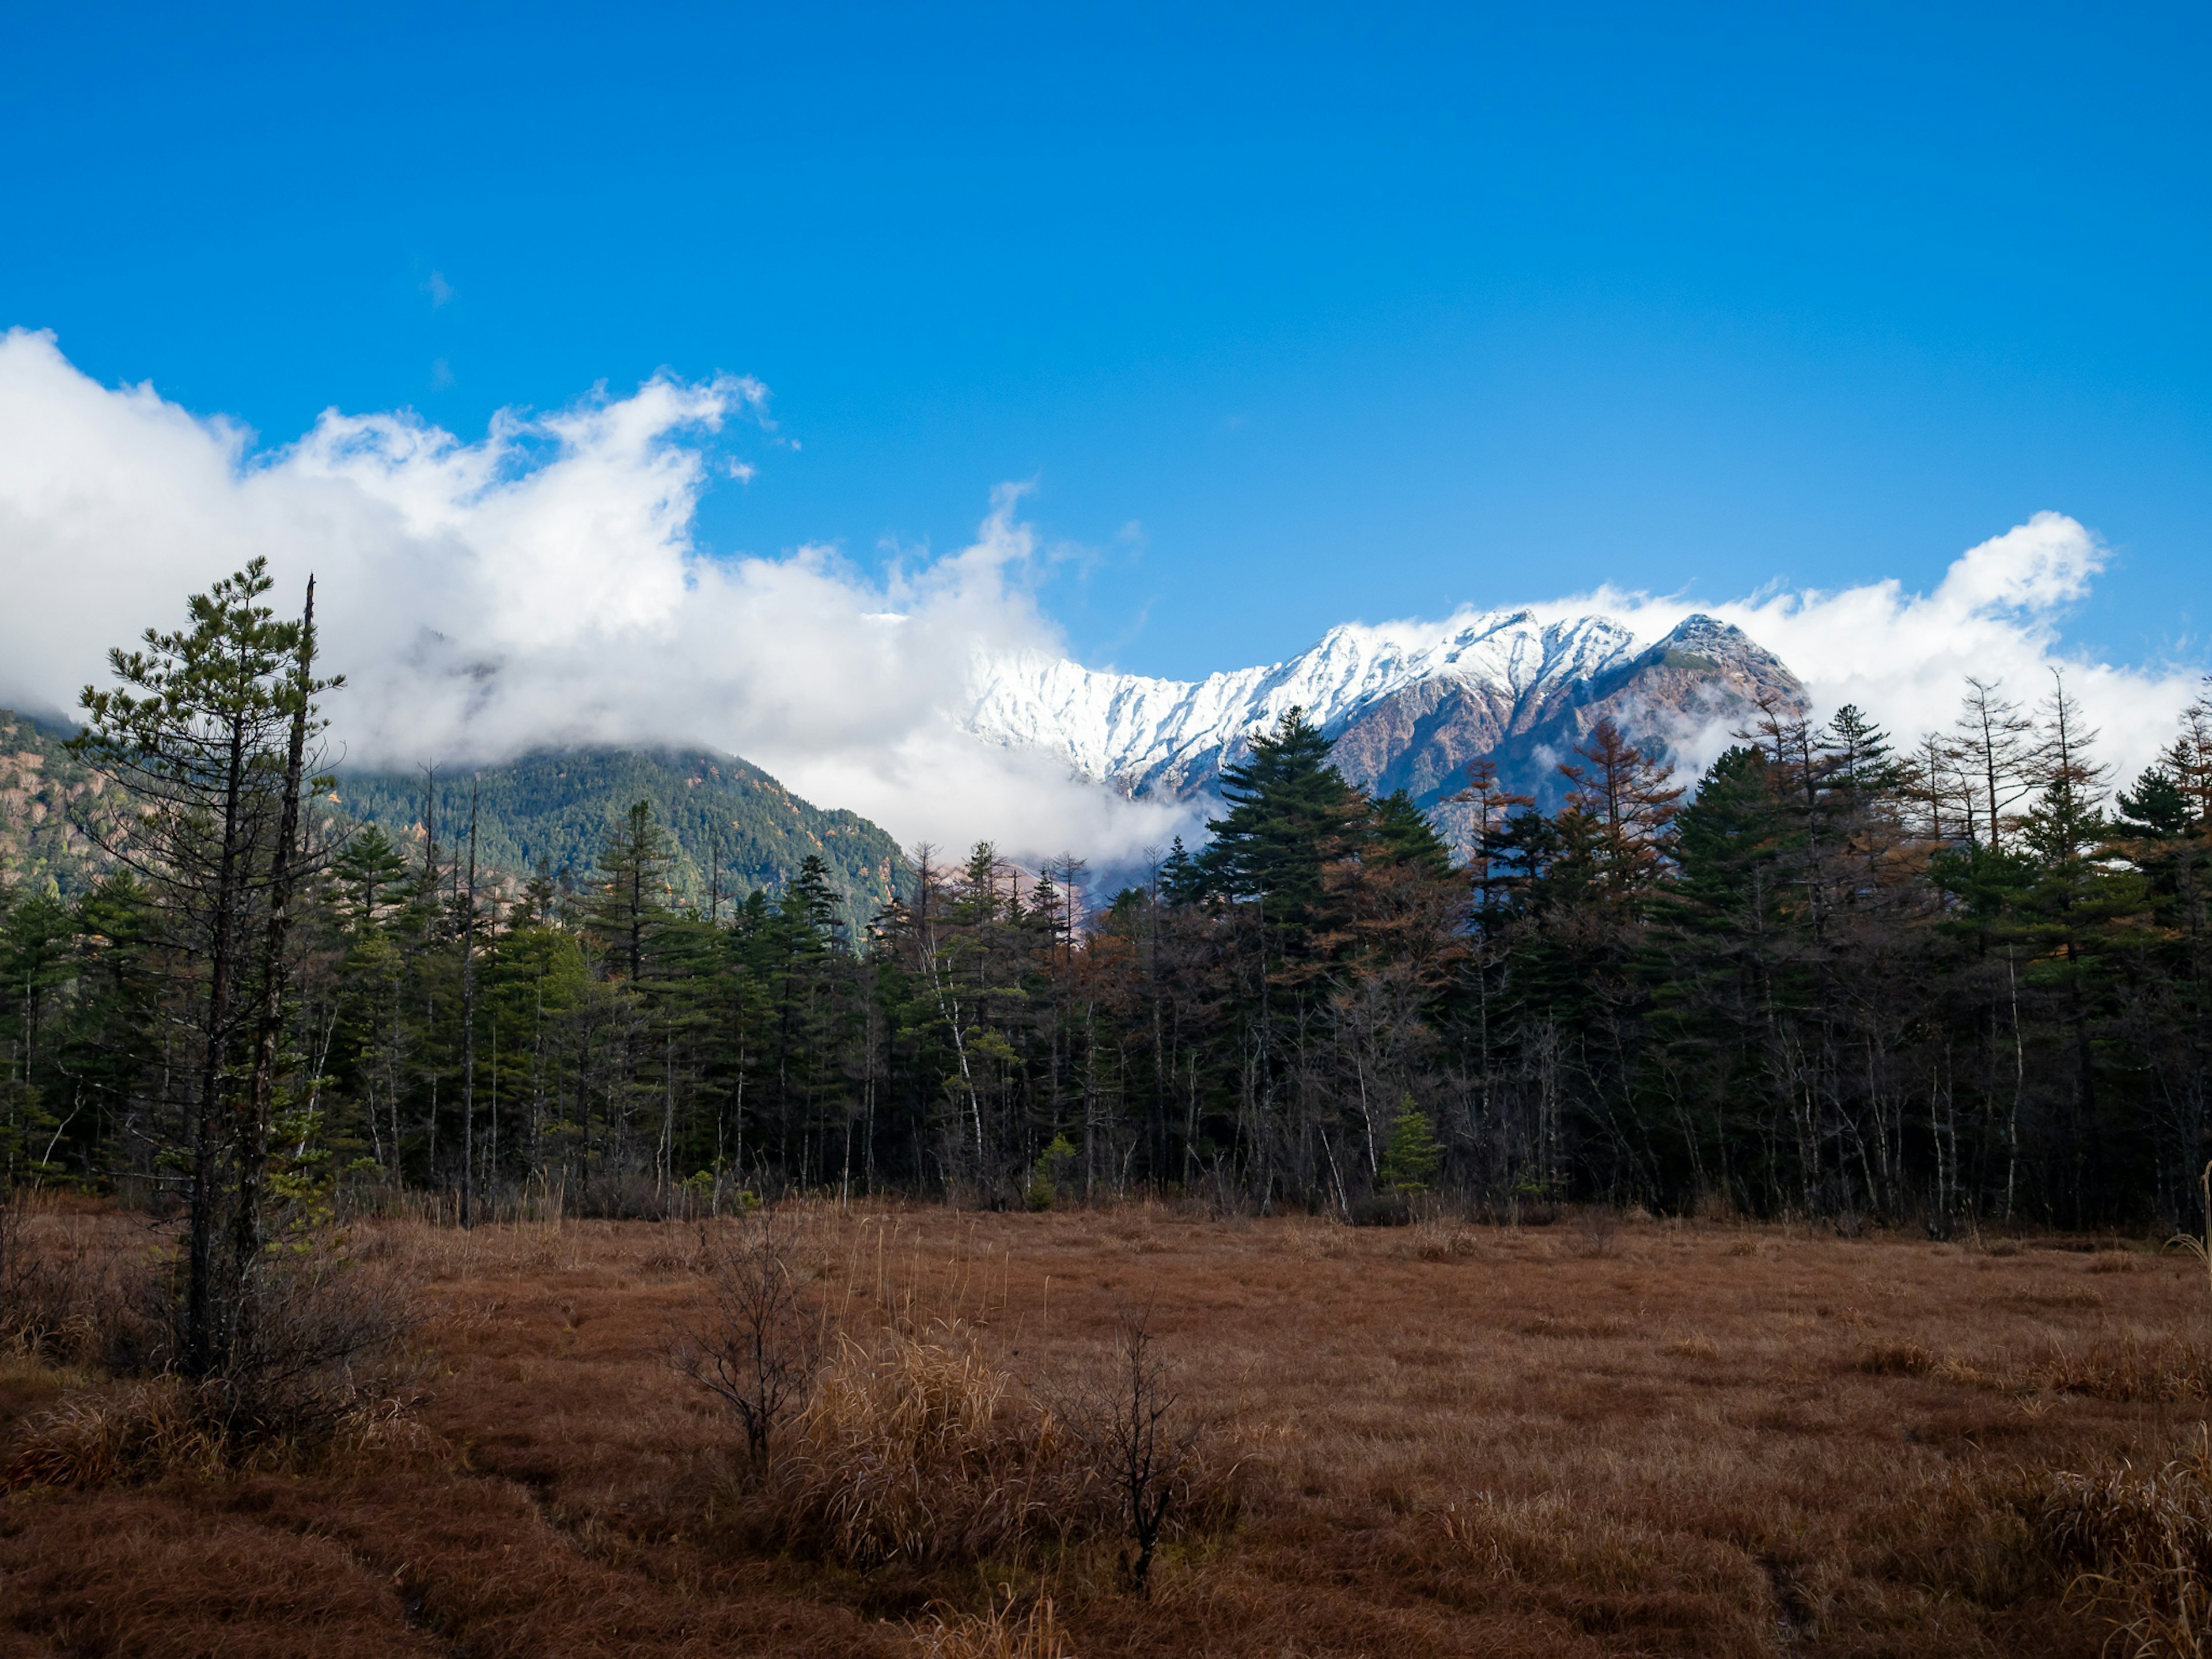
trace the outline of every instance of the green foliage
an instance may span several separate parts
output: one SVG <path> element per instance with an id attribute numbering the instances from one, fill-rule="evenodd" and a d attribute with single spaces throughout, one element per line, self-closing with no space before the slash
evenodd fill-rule
<path id="1" fill-rule="evenodd" d="M 1318 732 L 1293 712 L 1224 774 L 1227 803 L 1206 847 L 1172 846 L 1142 885 L 1063 854 L 1035 869 L 981 842 L 955 864 L 904 868 L 878 830 L 800 805 L 752 771 L 702 754 L 538 756 L 477 778 L 481 861 L 510 877 L 474 921 L 475 1024 L 465 1025 L 455 809 L 441 787 L 434 843 L 421 834 L 421 780 L 350 778 L 324 827 L 363 826 L 303 897 L 271 1049 L 254 1049 L 237 1020 L 216 1084 L 235 1103 L 258 1052 L 281 1073 L 261 1175 L 272 1231 L 370 1189 L 458 1188 L 461 1098 L 473 1097 L 474 1189 L 501 1203 L 631 1215 L 738 1209 L 794 1191 L 946 1193 L 995 1207 L 1166 1190 L 1247 1214 L 1295 1205 L 1403 1217 L 1409 1194 L 1449 1189 L 1498 1212 L 1583 1197 L 1951 1229 L 2011 1218 L 2105 1227 L 2195 1215 L 2212 1094 L 2212 704 L 2198 704 L 2162 761 L 2111 802 L 2075 709 L 2057 693 L 2033 725 L 1982 684 L 1970 731 L 1932 735 L 1906 760 L 1858 710 L 1818 726 L 1770 702 L 1686 796 L 1666 763 L 1599 718 L 1560 770 L 1562 804 L 1544 811 L 1478 765 L 1461 800 L 1475 841 L 1462 867 L 1412 799 L 1352 788 Z M 195 1177 L 185 1071 L 210 992 L 205 950 L 172 869 L 0 885 L 0 1148 L 9 1177 L 180 1192 Z M 204 827 L 184 822 L 153 851 L 204 853 Z M 265 816 L 247 836 L 249 863 L 266 871 Z"/>
<path id="2" fill-rule="evenodd" d="M 666 902 L 678 908 L 718 910 L 725 919 L 751 888 L 778 895 L 799 876 L 809 856 L 819 858 L 836 895 L 840 920 L 855 938 L 889 899 L 904 869 L 904 858 L 890 834 L 854 812 L 817 808 L 794 797 L 771 776 L 743 761 L 704 750 L 584 750 L 537 752 L 471 775 L 477 789 L 479 861 L 485 871 L 524 878 L 541 870 L 581 883 L 641 800 L 667 837 Z M 426 781 L 422 775 L 344 769 L 336 781 L 337 809 L 404 844 L 419 844 Z M 469 779 L 439 780 L 441 838 L 465 811 Z"/>
<path id="3" fill-rule="evenodd" d="M 1403 1099 L 1379 1167 L 1379 1180 L 1384 1190 L 1408 1196 L 1431 1192 L 1443 1163 L 1443 1149 L 1428 1116 L 1415 1107 L 1410 1096 Z"/>
<path id="4" fill-rule="evenodd" d="M 1221 791 L 1230 811 L 1208 824 L 1214 838 L 1197 861 L 1207 886 L 1231 897 L 1256 899 L 1265 902 L 1269 926 L 1296 928 L 1322 908 L 1326 896 L 1325 867 L 1340 852 L 1353 830 L 1353 791 L 1328 758 L 1328 741 L 1294 708 L 1285 714 L 1273 732 L 1255 733 L 1249 757 L 1224 769 Z"/>
<path id="5" fill-rule="evenodd" d="M 1062 1133 L 1055 1133 L 1031 1166 L 1026 1196 L 1031 1210 L 1051 1209 L 1060 1188 L 1066 1182 L 1069 1169 L 1079 1156 L 1079 1149 Z"/>
<path id="6" fill-rule="evenodd" d="M 70 728 L 0 708 L 0 892 L 47 893 L 74 899 L 113 867 L 113 861 L 83 829 L 82 820 L 106 821 L 113 799 L 89 763 L 69 747 Z"/>

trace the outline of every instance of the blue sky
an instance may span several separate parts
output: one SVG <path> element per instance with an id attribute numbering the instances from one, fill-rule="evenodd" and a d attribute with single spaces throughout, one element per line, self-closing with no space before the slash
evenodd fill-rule
<path id="1" fill-rule="evenodd" d="M 560 408 L 599 382 L 622 395 L 656 372 L 756 374 L 772 388 L 777 439 L 733 431 L 728 443 L 758 471 L 708 495 L 701 532 L 732 553 L 832 540 L 864 564 L 887 545 L 963 546 L 1000 480 L 1034 480 L 1025 512 L 1059 547 L 1042 599 L 1087 660 L 1182 676 L 1291 653 L 1330 623 L 1548 597 L 1607 581 L 1727 599 L 1765 584 L 1935 583 L 1960 550 L 2048 507 L 2081 520 L 2116 550 L 2067 638 L 2114 659 L 2202 659 L 2212 591 L 2212 351 L 2208 351 L 2212 103 L 2200 87 L 2212 30 L 2202 9 L 1030 8 L 290 8 L 18 9 L 0 73 L 0 134 L 9 182 L 0 325 L 51 329 L 78 368 L 292 441 L 329 404 L 356 413 L 408 407 L 471 439 L 498 407 Z"/>

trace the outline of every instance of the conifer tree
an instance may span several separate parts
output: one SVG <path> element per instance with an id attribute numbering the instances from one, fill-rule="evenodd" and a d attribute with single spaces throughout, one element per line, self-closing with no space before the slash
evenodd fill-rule
<path id="1" fill-rule="evenodd" d="M 305 744 L 317 728 L 314 699 L 338 682 L 315 678 L 313 623 L 280 621 L 262 599 L 274 585 L 260 559 L 188 601 L 189 626 L 176 631 L 146 630 L 143 649 L 111 651 L 112 690 L 84 689 L 85 728 L 71 747 L 118 781 L 137 811 L 108 831 L 103 850 L 149 882 L 170 939 L 202 973 L 193 1024 L 198 1052 L 191 1121 L 183 1370 L 204 1376 L 223 1363 L 234 1336 L 251 1253 L 240 1249 L 219 1283 L 216 1243 L 226 1227 L 242 1247 L 258 1236 L 259 1136 L 264 1132 L 266 1058 L 257 1043 L 240 1098 L 239 1063 L 248 1029 L 260 1030 L 270 997 L 281 998 L 276 962 L 253 949 L 256 917 L 281 918 L 297 872 L 297 811 Z"/>
<path id="2" fill-rule="evenodd" d="M 1379 1177 L 1385 1191 L 1405 1195 L 1416 1195 L 1430 1192 L 1440 1168 L 1443 1153 L 1428 1116 L 1416 1107 L 1409 1096 L 1402 1102 L 1381 1162 Z"/>
<path id="3" fill-rule="evenodd" d="M 649 801 L 635 801 L 599 857 L 597 884 L 586 908 L 586 928 L 617 963 L 623 978 L 634 988 L 646 978 L 649 946 L 659 927 L 671 915 L 666 901 L 672 854 L 665 832 L 656 821 Z"/>

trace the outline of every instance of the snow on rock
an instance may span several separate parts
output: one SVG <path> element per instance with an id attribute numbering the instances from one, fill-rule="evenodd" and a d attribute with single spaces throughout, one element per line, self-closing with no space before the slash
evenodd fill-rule
<path id="1" fill-rule="evenodd" d="M 1404 622 L 1333 628 L 1312 649 L 1285 663 L 1214 674 L 1193 683 L 1095 671 L 1038 653 L 978 658 L 974 672 L 975 702 L 963 723 L 985 740 L 1057 754 L 1077 773 L 1136 793 L 1180 793 L 1208 785 L 1222 766 L 1235 758 L 1253 730 L 1269 726 L 1294 705 L 1331 735 L 1376 702 L 1425 681 L 1449 678 L 1471 683 L 1519 708 L 1627 663 L 1640 648 L 1634 634 L 1601 615 L 1546 623 L 1527 610 L 1456 616 L 1443 623 Z"/>

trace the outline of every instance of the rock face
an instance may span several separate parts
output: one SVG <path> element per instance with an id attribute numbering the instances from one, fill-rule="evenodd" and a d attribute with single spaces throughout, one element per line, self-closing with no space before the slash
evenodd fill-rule
<path id="1" fill-rule="evenodd" d="M 1468 764 L 1487 756 L 1510 788 L 1556 800 L 1559 763 L 1601 717 L 1610 715 L 1641 744 L 1676 754 L 1706 746 L 1712 730 L 1741 723 L 1763 701 L 1794 713 L 1804 708 L 1803 689 L 1787 667 L 1733 625 L 1698 614 L 1647 646 L 1614 619 L 1596 616 L 1547 622 L 1527 611 L 1456 617 L 1443 624 L 1346 625 L 1332 630 L 1311 650 L 1287 662 L 1182 682 L 1103 672 L 1034 653 L 978 662 L 968 729 L 988 741 L 1056 753 L 1076 772 L 1133 794 L 1189 798 L 1215 792 L 1222 769 L 1243 752 L 1249 735 L 1296 705 L 1335 741 L 1335 760 L 1351 780 L 1382 793 L 1402 787 L 1450 825 L 1448 798 L 1464 786 Z"/>

